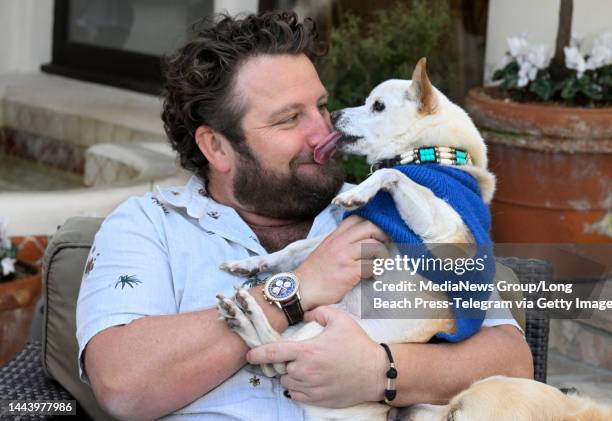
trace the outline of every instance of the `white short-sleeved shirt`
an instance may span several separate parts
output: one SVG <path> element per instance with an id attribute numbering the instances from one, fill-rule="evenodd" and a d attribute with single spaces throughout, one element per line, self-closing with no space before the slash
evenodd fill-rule
<path id="1" fill-rule="evenodd" d="M 218 269 L 221 262 L 267 254 L 254 233 L 232 208 L 220 204 L 208 197 L 199 180 L 194 175 L 184 187 L 158 189 L 158 194 L 149 193 L 141 197 L 128 199 L 107 217 L 96 236 L 84 273 L 77 306 L 77 337 L 79 348 L 79 370 L 82 381 L 88 383 L 81 356 L 86 345 L 93 336 L 109 327 L 126 324 L 136 319 L 147 316 L 175 314 L 206 309 L 216 306 L 216 294 L 232 295 L 238 278 Z M 247 420 L 254 419 L 279 420 L 302 420 L 304 415 L 299 405 L 283 396 L 283 389 L 278 380 L 262 376 L 258 369 L 247 365 L 215 389 L 186 406 L 169 415 L 163 419 Z M 307 238 L 311 238 L 331 232 L 342 219 L 343 210 L 330 205 L 315 218 Z M 498 309 L 495 319 L 485 318 L 484 326 L 507 324 L 518 326 L 508 310 L 507 317 L 500 318 Z M 252 381 L 255 375 L 260 383 Z"/>

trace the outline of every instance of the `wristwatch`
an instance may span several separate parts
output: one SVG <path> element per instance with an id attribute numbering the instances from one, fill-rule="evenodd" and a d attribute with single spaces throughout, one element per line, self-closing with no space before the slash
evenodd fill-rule
<path id="1" fill-rule="evenodd" d="M 277 305 L 285 314 L 290 326 L 298 323 L 303 320 L 304 313 L 300 302 L 299 285 L 299 280 L 296 275 L 290 272 L 281 272 L 270 277 L 266 280 L 262 290 L 264 298 L 268 303 Z"/>

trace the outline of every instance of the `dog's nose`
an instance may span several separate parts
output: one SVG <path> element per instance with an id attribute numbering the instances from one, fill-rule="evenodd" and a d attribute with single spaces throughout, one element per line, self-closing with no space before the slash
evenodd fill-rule
<path id="1" fill-rule="evenodd" d="M 338 120 L 340 119 L 342 112 L 341 110 L 339 110 L 332 112 L 330 115 L 332 125 L 335 126 Z"/>

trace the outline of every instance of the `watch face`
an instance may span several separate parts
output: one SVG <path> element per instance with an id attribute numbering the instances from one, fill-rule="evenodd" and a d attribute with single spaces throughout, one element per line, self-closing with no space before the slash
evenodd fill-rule
<path id="1" fill-rule="evenodd" d="M 272 278 L 266 287 L 266 292 L 269 297 L 275 300 L 279 301 L 283 301 L 289 298 L 297 292 L 298 285 L 295 279 L 289 276 L 285 275 L 279 275 Z"/>

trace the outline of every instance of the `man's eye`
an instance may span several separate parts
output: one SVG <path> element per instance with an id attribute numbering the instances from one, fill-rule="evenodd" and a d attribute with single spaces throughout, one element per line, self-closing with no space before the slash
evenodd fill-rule
<path id="1" fill-rule="evenodd" d="M 298 118 L 298 114 L 295 114 L 291 116 L 280 121 L 279 124 L 286 124 L 296 122 Z"/>
<path id="2" fill-rule="evenodd" d="M 321 103 L 323 104 L 319 104 L 319 106 L 318 106 L 320 111 L 323 112 L 327 112 L 328 110 L 327 108 L 328 104 L 326 103 Z"/>

